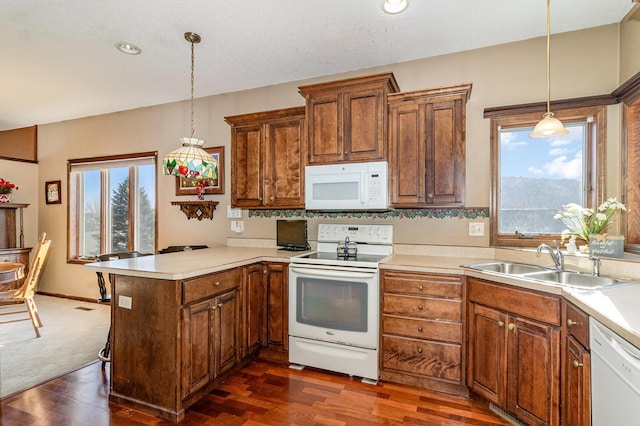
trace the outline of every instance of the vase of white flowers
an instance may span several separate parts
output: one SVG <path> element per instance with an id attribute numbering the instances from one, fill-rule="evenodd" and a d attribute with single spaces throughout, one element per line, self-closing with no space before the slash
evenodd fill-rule
<path id="1" fill-rule="evenodd" d="M 561 220 L 569 227 L 563 231 L 561 237 L 563 242 L 574 235 L 583 240 L 588 244 L 590 240 L 590 236 L 596 234 L 601 234 L 605 231 L 607 226 L 612 222 L 612 217 L 616 212 L 626 211 L 626 207 L 614 198 L 609 198 L 595 210 L 591 208 L 586 208 L 574 203 L 570 203 L 563 206 L 564 210 L 557 212 L 553 219 Z"/>

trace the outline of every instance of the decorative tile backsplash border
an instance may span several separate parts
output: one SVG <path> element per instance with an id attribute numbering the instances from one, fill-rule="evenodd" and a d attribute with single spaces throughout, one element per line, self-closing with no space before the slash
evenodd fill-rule
<path id="1" fill-rule="evenodd" d="M 410 218 L 451 219 L 451 218 L 466 219 L 485 219 L 489 217 L 489 208 L 429 208 L 427 209 L 399 209 L 380 212 L 367 211 L 357 212 L 324 212 L 310 211 L 298 209 L 262 210 L 249 210 L 248 217 L 278 218 L 319 218 L 323 219 L 330 218 L 377 218 L 381 219 Z"/>

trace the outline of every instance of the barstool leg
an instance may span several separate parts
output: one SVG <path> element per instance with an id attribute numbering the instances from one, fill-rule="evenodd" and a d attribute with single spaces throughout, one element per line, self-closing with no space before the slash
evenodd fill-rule
<path id="1" fill-rule="evenodd" d="M 111 328 L 110 328 L 106 343 L 105 344 L 104 348 L 101 349 L 98 354 L 98 358 L 102 361 L 102 370 L 106 369 L 105 368 L 106 362 L 110 362 L 110 340 Z"/>

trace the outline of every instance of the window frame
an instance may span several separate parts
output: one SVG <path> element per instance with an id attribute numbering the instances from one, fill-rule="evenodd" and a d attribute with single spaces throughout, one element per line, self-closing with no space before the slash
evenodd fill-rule
<path id="1" fill-rule="evenodd" d="M 72 168 L 81 164 L 102 163 L 121 161 L 133 161 L 137 159 L 151 158 L 155 167 L 154 182 L 154 199 L 156 200 L 154 208 L 154 254 L 157 250 L 158 220 L 158 187 L 157 176 L 158 164 L 156 151 L 107 156 L 73 159 L 67 160 L 67 191 L 68 195 L 67 212 L 67 263 L 82 264 L 95 261 L 94 257 L 80 258 L 78 251 L 80 244 L 80 233 L 77 228 L 77 213 L 80 207 L 81 200 L 77 192 L 72 192 Z M 104 169 L 99 169 L 100 173 L 100 236 L 100 252 L 104 253 L 107 249 L 103 235 L 109 231 L 106 219 L 102 213 L 110 195 L 105 178 L 109 173 Z M 135 227 L 133 198 L 129 197 L 129 206 L 128 210 L 129 222 Z M 129 186 L 137 184 L 135 173 L 129 169 Z M 130 232 L 128 244 L 130 250 L 134 250 L 133 243 L 134 233 Z"/>
<path id="2" fill-rule="evenodd" d="M 521 107 L 505 107 L 498 114 L 496 108 L 491 115 L 490 132 L 490 246 L 535 247 L 542 243 L 549 243 L 555 240 L 560 241 L 561 235 L 534 235 L 523 238 L 515 234 L 499 234 L 498 229 L 500 184 L 499 179 L 500 129 L 506 127 L 512 128 L 533 127 L 541 118 L 541 113 L 537 111 L 526 110 Z M 599 201 L 604 201 L 604 191 L 606 187 L 606 115 L 607 110 L 606 105 L 569 107 L 562 109 L 552 109 L 556 117 L 562 121 L 587 121 L 587 149 L 583 154 L 583 158 L 587 167 L 584 183 L 586 192 L 585 199 L 589 207 L 597 207 Z M 589 117 L 594 118 L 589 123 Z"/>

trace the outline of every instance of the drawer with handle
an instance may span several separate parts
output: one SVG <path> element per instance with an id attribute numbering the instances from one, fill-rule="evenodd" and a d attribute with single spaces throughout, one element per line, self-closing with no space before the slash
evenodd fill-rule
<path id="1" fill-rule="evenodd" d="M 389 336 L 383 336 L 382 365 L 384 369 L 398 370 L 406 373 L 410 373 L 458 382 L 462 378 L 461 345 L 455 344 L 443 343 Z"/>
<path id="2" fill-rule="evenodd" d="M 242 277 L 240 268 L 235 268 L 230 270 L 218 273 L 207 275 L 184 281 L 182 286 L 183 294 L 183 303 L 188 303 L 217 295 L 240 286 Z"/>
<path id="3" fill-rule="evenodd" d="M 382 334 L 392 334 L 414 338 L 459 343 L 462 341 L 462 323 L 458 322 L 438 321 L 425 319 L 409 318 L 390 315 L 383 315 L 382 326 Z"/>
<path id="4" fill-rule="evenodd" d="M 572 335 L 586 348 L 589 349 L 589 319 L 588 315 L 573 305 L 567 302 L 565 312 L 565 322 L 567 334 Z"/>
<path id="5" fill-rule="evenodd" d="M 461 321 L 461 300 L 453 299 L 445 299 L 424 297 L 404 296 L 385 294 L 383 301 L 383 313 L 410 316 L 438 320 Z"/>
<path id="6" fill-rule="evenodd" d="M 447 298 L 462 298 L 462 289 L 461 278 L 456 276 L 436 275 L 413 274 L 389 272 L 384 273 L 384 293 L 406 294 L 426 296 L 431 296 Z"/>

